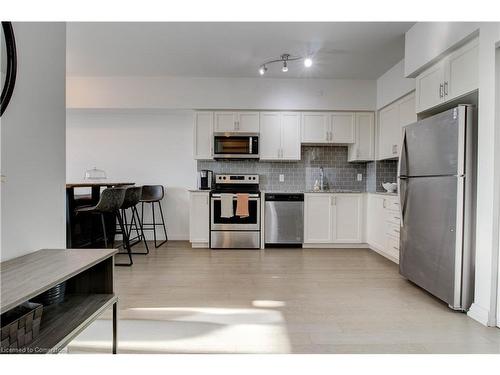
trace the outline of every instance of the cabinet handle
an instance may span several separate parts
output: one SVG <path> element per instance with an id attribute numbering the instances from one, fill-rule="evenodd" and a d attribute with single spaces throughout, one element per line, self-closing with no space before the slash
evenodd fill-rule
<path id="1" fill-rule="evenodd" d="M 399 233 L 400 233 L 400 230 L 394 229 L 394 232 Z"/>
<path id="2" fill-rule="evenodd" d="M 439 97 L 442 98 L 443 98 L 443 86 L 445 86 L 441 83 L 439 87 Z"/>
<path id="3" fill-rule="evenodd" d="M 336 198 L 334 197 L 332 197 L 332 205 L 336 205 Z"/>
<path id="4" fill-rule="evenodd" d="M 387 200 L 383 199 L 383 208 L 386 208 L 386 201 Z"/>
<path id="5" fill-rule="evenodd" d="M 447 96 L 448 94 L 448 83 L 446 80 L 444 83 L 444 96 Z"/>
<path id="6" fill-rule="evenodd" d="M 392 248 L 398 251 L 399 251 L 399 248 L 398 248 L 394 246 Z"/>

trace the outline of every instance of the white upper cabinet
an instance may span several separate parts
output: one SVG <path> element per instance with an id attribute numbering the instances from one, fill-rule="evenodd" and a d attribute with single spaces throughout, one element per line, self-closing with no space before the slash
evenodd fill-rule
<path id="1" fill-rule="evenodd" d="M 334 218 L 333 199 L 333 194 L 321 193 L 305 194 L 304 199 L 304 243 L 331 243 L 334 237 L 333 232 L 334 228 L 333 223 Z"/>
<path id="2" fill-rule="evenodd" d="M 351 144 L 355 142 L 355 114 L 351 112 L 302 112 L 302 143 L 327 144 Z"/>
<path id="3" fill-rule="evenodd" d="M 360 112 L 355 114 L 355 143 L 348 146 L 348 162 L 359 161 L 367 161 L 374 160 L 375 156 L 375 136 L 374 113 L 366 112 Z"/>
<path id="4" fill-rule="evenodd" d="M 302 112 L 302 143 L 328 143 L 330 135 L 330 127 L 329 116 L 327 113 L 315 112 Z"/>
<path id="5" fill-rule="evenodd" d="M 260 159 L 265 160 L 300 160 L 300 114 L 295 112 L 260 112 Z"/>
<path id="6" fill-rule="evenodd" d="M 236 122 L 235 113 L 231 112 L 215 112 L 214 117 L 214 132 L 234 132 L 236 127 Z"/>
<path id="7" fill-rule="evenodd" d="M 260 133 L 260 159 L 267 160 L 279 160 L 281 151 L 281 114 L 278 112 L 260 112 L 260 119 L 261 126 Z"/>
<path id="8" fill-rule="evenodd" d="M 447 76 L 444 85 L 444 94 L 446 100 L 450 100 L 468 93 L 477 89 L 479 85 L 478 78 L 478 55 L 479 51 L 477 38 L 456 51 L 450 54 L 448 61 L 448 65 Z"/>
<path id="9" fill-rule="evenodd" d="M 416 77 L 416 112 L 419 113 L 443 103 L 457 98 L 478 89 L 478 39 L 476 38 L 450 54 L 426 70 Z"/>
<path id="10" fill-rule="evenodd" d="M 258 133 L 260 128 L 259 119 L 259 112 L 238 112 L 223 111 L 219 112 L 215 112 L 214 119 L 215 117 L 214 132 L 231 132 L 254 133 Z"/>
<path id="11" fill-rule="evenodd" d="M 350 144 L 355 143 L 355 114 L 347 112 L 338 112 L 330 114 L 330 118 L 331 134 L 330 142 L 334 143 L 345 144 Z"/>
<path id="12" fill-rule="evenodd" d="M 431 67 L 419 75 L 416 79 L 416 112 L 419 112 L 425 109 L 433 107 L 443 102 L 444 100 L 444 87 L 445 75 L 444 62 L 441 62 Z"/>
<path id="13" fill-rule="evenodd" d="M 401 139 L 402 137 L 402 127 L 417 121 L 417 117 L 415 111 L 415 93 L 413 92 L 380 110 L 378 115 L 379 119 L 378 124 L 378 132 L 377 136 L 378 142 L 378 160 L 390 159 L 399 157 Z"/>
<path id="14" fill-rule="evenodd" d="M 282 112 L 281 115 L 281 160 L 301 160 L 301 131 L 300 122 L 301 118 L 299 113 L 291 112 Z"/>
<path id="15" fill-rule="evenodd" d="M 236 120 L 236 131 L 246 133 L 258 133 L 260 128 L 259 117 L 259 112 L 237 112 L 235 116 Z"/>
<path id="16" fill-rule="evenodd" d="M 401 134 L 401 127 L 399 121 L 399 111 L 397 105 L 393 104 L 383 109 L 379 112 L 379 125 L 378 129 L 379 133 L 378 142 L 378 160 L 383 159 L 398 157 L 398 145 Z"/>
<path id="17" fill-rule="evenodd" d="M 363 214 L 362 210 L 363 206 L 363 196 L 360 194 L 334 194 L 333 197 L 334 217 L 333 242 L 338 243 L 362 243 L 362 237 L 363 229 L 362 222 Z"/>
<path id="18" fill-rule="evenodd" d="M 212 146 L 213 138 L 213 127 L 214 113 L 207 111 L 200 112 L 196 112 L 194 116 L 194 158 L 198 160 L 208 160 L 213 158 Z"/>

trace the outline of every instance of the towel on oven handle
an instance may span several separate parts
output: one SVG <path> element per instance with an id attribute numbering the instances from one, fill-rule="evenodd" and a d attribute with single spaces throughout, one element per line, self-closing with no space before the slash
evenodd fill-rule
<path id="1" fill-rule="evenodd" d="M 221 198 L 221 218 L 231 218 L 234 216 L 233 199 L 233 194 L 226 194 L 222 193 L 224 194 L 220 194 Z"/>
<path id="2" fill-rule="evenodd" d="M 238 192 L 237 197 L 236 216 L 238 216 L 241 218 L 245 218 L 249 216 L 249 194 L 245 194 L 239 193 Z"/>

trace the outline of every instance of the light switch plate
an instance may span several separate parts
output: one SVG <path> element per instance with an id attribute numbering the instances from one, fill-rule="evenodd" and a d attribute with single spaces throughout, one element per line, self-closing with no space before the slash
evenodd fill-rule
<path id="1" fill-rule="evenodd" d="M 279 177 L 279 182 L 284 182 L 284 174 L 280 174 Z"/>
<path id="2" fill-rule="evenodd" d="M 363 174 L 359 173 L 357 175 L 357 181 L 362 181 L 363 176 L 361 175 Z"/>

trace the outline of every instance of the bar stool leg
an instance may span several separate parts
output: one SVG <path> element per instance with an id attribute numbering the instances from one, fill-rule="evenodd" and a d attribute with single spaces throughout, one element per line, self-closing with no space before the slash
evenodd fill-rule
<path id="1" fill-rule="evenodd" d="M 106 228 L 104 214 L 100 213 L 100 217 L 102 226 L 104 242 L 105 246 L 105 248 L 108 248 L 108 243 L 107 239 Z"/>
<path id="2" fill-rule="evenodd" d="M 164 216 L 162 210 L 161 202 L 160 201 L 156 202 L 158 203 L 160 211 L 162 221 L 162 225 L 164 230 L 165 238 L 166 239 L 157 246 L 156 245 L 156 242 L 155 244 L 156 248 L 161 246 L 168 241 L 168 237 L 165 223 Z"/>
<path id="3" fill-rule="evenodd" d="M 120 228 L 122 232 L 125 248 L 127 251 L 129 259 L 129 263 L 115 263 L 116 266 L 132 266 L 133 264 L 132 256 L 130 246 L 128 239 L 128 236 L 126 230 L 124 226 L 123 220 L 119 212 L 120 211 L 116 211 L 116 216 L 120 226 Z"/>
<path id="4" fill-rule="evenodd" d="M 155 248 L 158 248 L 157 244 L 156 229 L 155 213 L 154 206 L 154 202 L 151 203 L 152 212 L 153 228 L 153 232 Z"/>
<path id="5" fill-rule="evenodd" d="M 143 225 L 141 221 L 140 220 L 138 211 L 136 207 L 132 207 L 132 211 L 133 219 L 136 224 L 135 223 L 137 229 L 137 225 L 140 231 L 140 234 L 138 234 L 138 238 L 143 240 L 145 246 L 146 252 L 132 252 L 132 254 L 140 254 L 145 255 L 149 254 L 149 248 L 144 234 Z"/>

